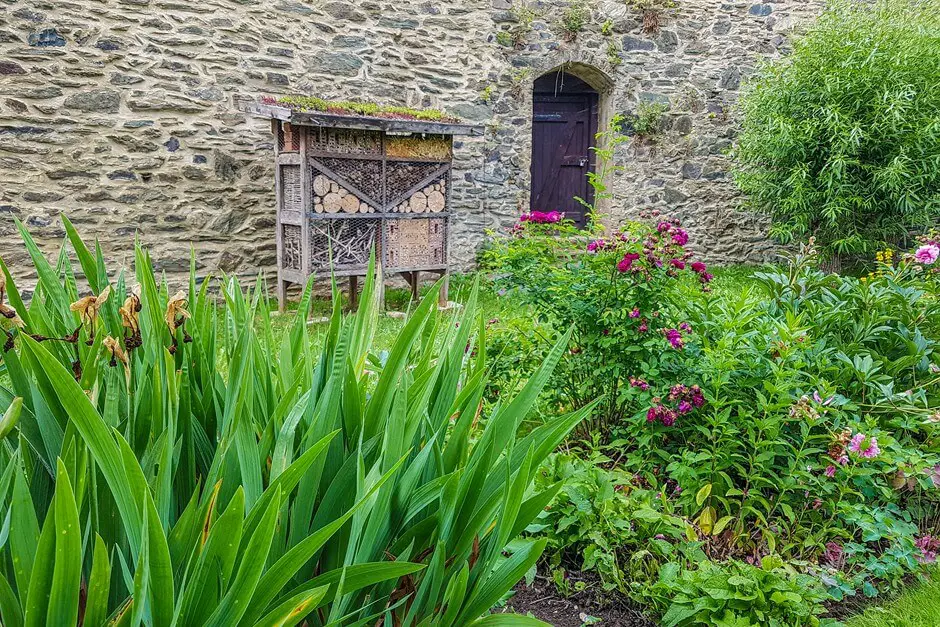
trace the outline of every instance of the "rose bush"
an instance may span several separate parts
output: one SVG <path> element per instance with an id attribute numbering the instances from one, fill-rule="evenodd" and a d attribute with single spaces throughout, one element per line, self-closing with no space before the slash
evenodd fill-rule
<path id="1" fill-rule="evenodd" d="M 690 290 L 707 291 L 712 277 L 704 264 L 693 259 L 688 234 L 677 221 L 659 220 L 652 226 L 634 222 L 612 233 L 595 224 L 588 232 L 581 231 L 557 212 L 524 214 L 508 235 L 497 237 L 483 255 L 484 266 L 493 272 L 496 289 L 531 307 L 537 323 L 557 329 L 574 327 L 568 358 L 558 375 L 559 405 L 582 406 L 596 398 L 603 398 L 602 408 L 588 429 L 608 440 L 617 436 L 629 417 L 644 415 L 651 425 L 670 427 L 683 416 L 700 408 L 704 399 L 694 382 L 680 379 L 692 351 L 687 345 L 695 333 L 683 305 Z"/>

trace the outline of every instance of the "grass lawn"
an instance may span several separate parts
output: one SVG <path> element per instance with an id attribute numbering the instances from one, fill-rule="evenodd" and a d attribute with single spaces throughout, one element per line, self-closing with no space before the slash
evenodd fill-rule
<path id="1" fill-rule="evenodd" d="M 845 622 L 847 627 L 935 627 L 940 625 L 940 573 L 935 573 L 932 581 L 916 585 L 896 599 L 883 605 L 869 608 L 862 614 Z"/>

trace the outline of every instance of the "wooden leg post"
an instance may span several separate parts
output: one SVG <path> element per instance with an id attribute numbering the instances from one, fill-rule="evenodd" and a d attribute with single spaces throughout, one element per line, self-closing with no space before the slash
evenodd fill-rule
<path id="1" fill-rule="evenodd" d="M 352 274 L 349 278 L 349 304 L 350 310 L 354 311 L 357 309 L 358 301 L 358 276 Z"/>
<path id="2" fill-rule="evenodd" d="M 286 307 L 286 282 L 279 278 L 277 281 L 277 288 L 278 310 L 281 314 L 285 313 Z"/>
<path id="3" fill-rule="evenodd" d="M 439 307 L 445 308 L 448 304 L 449 300 L 449 271 L 445 271 L 443 275 L 443 282 L 442 282 L 439 294 Z"/>
<path id="4" fill-rule="evenodd" d="M 385 277 L 384 272 L 380 266 L 377 270 L 376 285 L 378 292 L 378 305 L 381 312 L 385 307 Z"/>

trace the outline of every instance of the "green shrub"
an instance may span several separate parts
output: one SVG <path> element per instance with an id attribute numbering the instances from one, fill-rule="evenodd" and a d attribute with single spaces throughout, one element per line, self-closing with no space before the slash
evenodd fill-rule
<path id="1" fill-rule="evenodd" d="M 27 307 L 1 260 L 0 308 L 4 337 L 0 405 L 7 414 L 0 423 L 0 514 L 8 521 L 0 551 L 0 612 L 4 625 L 75 625 L 81 613 L 86 625 L 364 625 L 494 625 L 505 619 L 482 618 L 538 559 L 546 540 L 511 541 L 537 517 L 561 486 L 531 489 L 540 463 L 591 408 L 555 418 L 517 438 L 518 426 L 547 382 L 569 339 L 564 334 L 532 378 L 485 417 L 485 429 L 475 430 L 488 375 L 475 287 L 459 319 L 438 312 L 433 294 L 419 303 L 389 352 L 377 357 L 370 350 L 378 315 L 377 289 L 369 277 L 358 314 L 344 319 L 335 297 L 333 316 L 318 351 L 306 331 L 309 285 L 291 329 L 279 341 L 273 336 L 268 298 L 261 282 L 245 292 L 234 279 L 197 285 L 193 269 L 188 288 L 177 293 L 154 275 L 149 255 L 138 246 L 135 253 L 136 289 L 124 273 L 108 274 L 98 245 L 92 253 L 65 219 L 66 232 L 92 295 L 80 299 L 67 245 L 51 266 L 20 224 L 20 230 L 40 280 Z M 221 304 L 210 297 L 210 285 L 221 290 Z M 517 616 L 511 624 L 544 624 Z"/>
<path id="2" fill-rule="evenodd" d="M 773 216 L 772 235 L 785 243 L 814 236 L 826 255 L 868 253 L 884 243 L 902 242 L 909 231 L 932 223 L 940 214 L 940 89 L 940 3 L 936 0 L 880 0 L 870 3 L 839 0 L 796 42 L 791 56 L 762 68 L 742 99 L 743 127 L 737 150 L 735 179 L 752 206 Z"/>

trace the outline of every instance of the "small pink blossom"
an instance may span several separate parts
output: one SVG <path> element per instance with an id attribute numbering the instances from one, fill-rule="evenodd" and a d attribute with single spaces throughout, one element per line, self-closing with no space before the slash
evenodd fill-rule
<path id="1" fill-rule="evenodd" d="M 678 329 L 664 329 L 663 332 L 667 340 L 673 348 L 678 349 L 682 349 L 684 344 L 682 339 L 682 335 Z"/>
<path id="2" fill-rule="evenodd" d="M 849 450 L 854 453 L 860 453 L 861 445 L 864 440 L 866 436 L 861 433 L 856 433 L 852 438 L 848 447 Z"/>
<path id="3" fill-rule="evenodd" d="M 684 246 L 688 243 L 689 239 L 687 232 L 680 228 L 676 228 L 673 232 L 672 239 L 673 243 L 679 246 Z"/>
<path id="4" fill-rule="evenodd" d="M 630 313 L 629 312 L 629 317 L 634 319 L 640 317 L 640 311 L 638 307 L 634 307 Z"/>
<path id="5" fill-rule="evenodd" d="M 876 437 L 870 437 L 867 448 L 861 451 L 861 456 L 865 458 L 873 458 L 878 456 L 881 452 L 878 446 Z"/>
<path id="6" fill-rule="evenodd" d="M 832 465 L 829 465 L 825 470 L 825 475 L 830 478 L 834 477 L 836 473 L 836 467 Z"/>
<path id="7" fill-rule="evenodd" d="M 602 239 L 598 239 L 590 242 L 587 247 L 588 252 L 593 253 L 603 249 L 606 245 L 606 241 Z"/>
<path id="8" fill-rule="evenodd" d="M 914 255 L 916 261 L 921 264 L 927 265 L 931 265 L 937 261 L 938 257 L 940 257 L 940 247 L 934 244 L 925 244 L 917 249 Z"/>
<path id="9" fill-rule="evenodd" d="M 834 400 L 834 396 L 831 396 L 823 400 L 818 391 L 813 391 L 813 398 L 815 402 L 824 406 L 828 406 Z"/>
<path id="10" fill-rule="evenodd" d="M 520 222 L 528 222 L 541 224 L 552 223 L 559 223 L 563 218 L 563 214 L 558 211 L 543 212 L 539 211 L 531 211 L 533 212 L 523 214 L 520 218 Z"/>
<path id="11" fill-rule="evenodd" d="M 631 270 L 634 262 L 639 259 L 640 255 L 636 253 L 626 253 L 617 266 L 618 272 L 625 273 Z"/>

